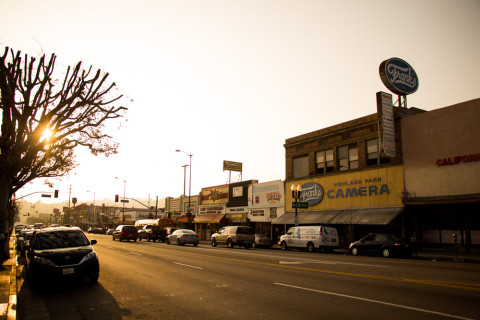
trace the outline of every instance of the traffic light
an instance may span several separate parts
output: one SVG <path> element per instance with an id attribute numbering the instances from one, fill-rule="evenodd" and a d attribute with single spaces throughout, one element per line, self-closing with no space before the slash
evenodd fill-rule
<path id="1" fill-rule="evenodd" d="M 58 198 L 59 190 L 54 190 L 54 198 Z"/>
<path id="2" fill-rule="evenodd" d="M 119 195 L 115 195 L 115 202 L 119 202 Z"/>

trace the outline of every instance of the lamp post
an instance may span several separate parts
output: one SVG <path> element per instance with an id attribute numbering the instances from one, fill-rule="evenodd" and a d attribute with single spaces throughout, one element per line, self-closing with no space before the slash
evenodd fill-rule
<path id="1" fill-rule="evenodd" d="M 186 178 L 186 167 L 190 166 L 188 165 L 184 165 L 182 166 L 184 169 L 184 188 L 183 195 L 185 195 Z"/>
<path id="2" fill-rule="evenodd" d="M 300 185 L 295 186 L 293 183 L 291 186 L 292 196 L 295 200 L 295 226 L 298 226 L 298 211 L 297 213 L 298 207 L 298 200 L 301 196 L 301 194 L 302 190 Z"/>
<path id="3" fill-rule="evenodd" d="M 123 203 L 122 216 L 122 220 L 124 223 L 125 219 L 125 196 L 126 184 L 126 180 L 121 179 L 117 177 L 114 178 L 120 180 L 124 182 L 124 191 L 122 203 Z"/>
<path id="4" fill-rule="evenodd" d="M 190 213 L 191 207 L 191 167 L 192 169 L 191 165 L 192 157 L 193 155 L 181 150 L 177 149 L 176 152 L 182 152 L 186 154 L 190 158 L 189 171 L 189 197 L 188 206 L 188 210 L 187 215 L 189 223 L 190 222 L 191 216 L 191 211 Z"/>

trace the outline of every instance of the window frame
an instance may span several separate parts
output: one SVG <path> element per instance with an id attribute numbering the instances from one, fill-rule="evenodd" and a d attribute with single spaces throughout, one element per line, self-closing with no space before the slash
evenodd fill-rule
<path id="1" fill-rule="evenodd" d="M 327 149 L 315 152 L 315 173 L 318 174 L 324 174 L 335 171 L 334 170 L 335 159 L 334 156 L 334 152 L 333 148 L 328 148 L 330 149 Z M 323 156 L 323 161 L 321 162 L 318 161 L 319 157 L 319 155 Z M 331 160 L 329 160 L 329 156 L 331 156 Z M 320 164 L 322 164 L 322 165 L 320 169 Z M 330 167 L 329 163 L 331 163 Z"/>

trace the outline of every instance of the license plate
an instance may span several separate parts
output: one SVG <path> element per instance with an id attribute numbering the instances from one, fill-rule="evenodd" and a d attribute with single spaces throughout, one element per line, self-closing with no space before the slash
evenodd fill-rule
<path id="1" fill-rule="evenodd" d="M 74 268 L 64 268 L 63 271 L 63 275 L 74 274 Z"/>

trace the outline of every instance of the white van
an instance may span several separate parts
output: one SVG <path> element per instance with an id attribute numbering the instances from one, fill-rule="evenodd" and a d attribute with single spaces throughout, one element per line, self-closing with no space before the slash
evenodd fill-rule
<path id="1" fill-rule="evenodd" d="M 293 227 L 288 230 L 287 234 L 282 235 L 278 243 L 284 251 L 289 247 L 300 248 L 304 248 L 311 252 L 315 251 L 316 249 L 328 251 L 339 246 L 338 234 L 336 229 L 332 227 L 314 226 L 300 226 L 296 227 Z"/>

